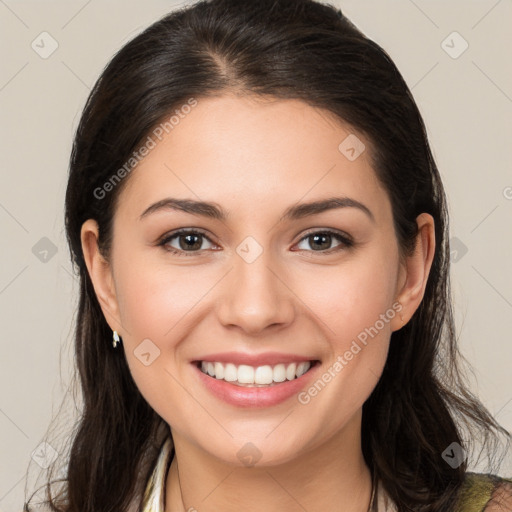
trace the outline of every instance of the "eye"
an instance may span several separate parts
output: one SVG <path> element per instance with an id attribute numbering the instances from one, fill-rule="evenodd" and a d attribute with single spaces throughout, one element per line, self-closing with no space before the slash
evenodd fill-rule
<path id="1" fill-rule="evenodd" d="M 157 246 L 163 246 L 165 250 L 180 256 L 183 255 L 188 256 L 205 249 L 212 248 L 212 247 L 203 247 L 203 242 L 206 240 L 213 246 L 213 244 L 205 234 L 198 230 L 184 229 L 166 235 L 158 242 Z M 177 243 L 178 247 L 172 245 L 172 243 Z"/>
<path id="2" fill-rule="evenodd" d="M 330 253 L 352 247 L 354 243 L 349 237 L 340 233 L 329 230 L 325 230 L 321 231 L 311 232 L 302 238 L 298 245 L 304 242 L 314 249 L 313 252 Z M 338 245 L 331 247 L 333 240 L 338 241 Z M 299 247 L 300 250 L 308 250 L 307 248 Z"/>

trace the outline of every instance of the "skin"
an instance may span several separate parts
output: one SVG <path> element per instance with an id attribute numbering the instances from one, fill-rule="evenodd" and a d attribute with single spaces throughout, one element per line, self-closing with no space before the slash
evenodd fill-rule
<path id="1" fill-rule="evenodd" d="M 414 254 L 401 264 L 388 195 L 377 180 L 369 160 L 370 141 L 328 113 L 297 100 L 265 100 L 228 94 L 219 97 L 198 99 L 198 105 L 137 165 L 121 193 L 114 218 L 112 251 L 107 261 L 97 250 L 98 229 L 93 219 L 83 223 L 81 235 L 86 263 L 107 322 L 120 334 L 130 371 L 144 398 L 170 426 L 177 452 L 166 480 L 166 512 L 194 509 L 198 511 L 333 511 L 366 512 L 370 498 L 372 481 L 361 451 L 361 408 L 375 386 L 385 363 L 391 334 L 407 323 L 422 300 L 435 249 L 434 219 L 425 213 L 416 218 L 420 230 Z M 277 351 L 320 359 L 324 373 L 360 334 L 398 301 L 402 304 L 401 317 L 397 313 L 306 406 L 294 397 L 278 405 L 260 409 L 244 409 L 222 402 L 205 389 L 189 362 L 201 355 L 230 350 L 252 352 Z M 139 218 L 148 206 L 169 196 L 215 202 L 230 214 L 225 221 L 167 209 Z M 295 204 L 334 196 L 347 196 L 368 206 L 375 220 L 353 207 L 332 209 L 296 220 L 279 221 L 285 210 Z M 204 229 L 207 238 L 198 238 L 201 250 L 178 257 L 156 243 L 161 236 L 179 228 Z M 307 234 L 328 229 L 348 234 L 356 244 L 347 248 L 334 238 L 319 249 Z M 339 144 L 353 132 L 368 148 L 352 162 L 338 150 Z M 256 239 L 264 252 L 250 264 L 235 251 L 248 235 Z M 148 367 L 142 364 L 133 352 L 148 337 L 161 353 Z M 262 453 L 255 467 L 245 467 L 236 454 L 249 441 Z M 179 237 L 167 244 L 179 249 Z"/>

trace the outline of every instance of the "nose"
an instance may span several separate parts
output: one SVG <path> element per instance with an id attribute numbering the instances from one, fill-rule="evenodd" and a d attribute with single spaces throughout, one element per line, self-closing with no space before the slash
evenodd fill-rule
<path id="1" fill-rule="evenodd" d="M 233 267 L 224 280 L 218 299 L 217 314 L 220 322 L 226 327 L 236 326 L 248 334 L 255 335 L 265 331 L 269 328 L 276 329 L 282 328 L 292 323 L 295 313 L 293 292 L 287 285 L 286 269 L 270 257 L 270 251 L 264 251 L 255 261 L 249 262 L 245 260 L 237 254 L 233 254 Z"/>

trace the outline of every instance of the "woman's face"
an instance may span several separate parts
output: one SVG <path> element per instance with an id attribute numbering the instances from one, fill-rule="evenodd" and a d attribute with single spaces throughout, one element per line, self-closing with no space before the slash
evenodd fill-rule
<path id="1" fill-rule="evenodd" d="M 391 333 L 407 322 L 421 300 L 433 252 L 418 255 L 409 268 L 400 265 L 390 201 L 370 165 L 367 140 L 323 111 L 296 100 L 267 101 L 227 96 L 202 99 L 169 130 L 152 137 L 157 143 L 133 171 L 119 197 L 113 225 L 113 241 L 110 264 L 103 264 L 97 253 L 88 260 L 95 287 L 109 325 L 120 333 L 131 374 L 145 399 L 171 427 L 174 435 L 222 460 L 237 464 L 259 458 L 259 464 L 283 463 L 346 432 L 359 432 L 361 407 L 377 383 L 385 363 Z M 88 239 L 94 239 L 94 222 L 88 221 L 81 230 L 85 253 L 94 254 Z M 228 379 L 250 382 L 255 374 L 258 382 L 285 381 L 263 386 L 241 386 Z M 210 361 L 221 379 L 202 373 L 200 361 Z M 316 361 L 304 375 L 290 381 L 303 366 L 300 361 Z M 183 228 L 191 233 L 176 235 Z"/>

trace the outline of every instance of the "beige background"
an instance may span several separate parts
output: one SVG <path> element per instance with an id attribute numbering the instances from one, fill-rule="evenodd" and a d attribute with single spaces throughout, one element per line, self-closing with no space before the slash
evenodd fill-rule
<path id="1" fill-rule="evenodd" d="M 1 361 L 0 366 L 0 512 L 21 511 L 27 467 L 65 393 L 71 368 L 71 326 L 76 303 L 76 283 L 71 274 L 63 227 L 63 202 L 72 136 L 87 94 L 106 63 L 126 41 L 179 3 L 168 1 L 125 2 L 115 1 L 61 2 L 0 0 L 1 67 L 0 72 L 1 145 L 0 210 L 1 263 L 0 268 Z M 512 271 L 512 229 L 511 117 L 512 111 L 512 2 L 508 0 L 395 0 L 350 0 L 334 2 L 365 33 L 388 51 L 409 84 L 422 112 L 450 202 L 451 234 L 459 251 L 452 272 L 456 316 L 462 350 L 475 369 L 478 395 L 506 428 L 512 429 Z M 39 36 L 46 30 L 59 46 L 46 60 L 30 46 L 34 40 L 40 52 L 51 48 L 50 36 Z M 470 45 L 459 57 L 452 58 L 464 48 L 464 40 Z M 71 404 L 65 408 L 72 415 Z"/>

